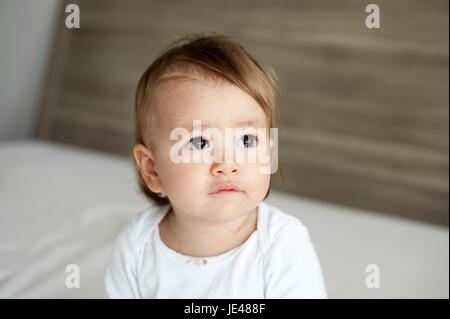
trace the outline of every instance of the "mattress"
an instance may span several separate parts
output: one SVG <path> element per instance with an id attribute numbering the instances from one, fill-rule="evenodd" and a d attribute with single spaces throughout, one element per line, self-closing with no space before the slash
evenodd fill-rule
<path id="1" fill-rule="evenodd" d="M 124 157 L 49 141 L 30 139 L 0 144 L 0 298 L 102 298 L 104 275 L 116 236 L 133 215 L 150 205 L 139 192 L 135 180 L 131 157 Z M 329 298 L 449 298 L 449 240 L 448 227 L 430 224 L 384 214 L 327 203 L 271 190 L 267 202 L 297 217 L 308 229 L 322 267 Z M 67 287 L 67 279 L 74 274 L 72 265 L 76 265 L 79 272 L 79 287 Z"/>

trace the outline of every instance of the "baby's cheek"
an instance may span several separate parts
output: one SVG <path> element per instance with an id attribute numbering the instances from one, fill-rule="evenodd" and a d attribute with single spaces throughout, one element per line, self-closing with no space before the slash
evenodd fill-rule
<path id="1" fill-rule="evenodd" d="M 195 168 L 192 167 L 192 164 L 186 163 L 181 163 L 177 164 L 172 164 L 168 166 L 169 173 L 168 174 L 170 186 L 171 189 L 175 190 L 179 193 L 180 192 L 184 193 L 188 192 L 194 188 L 192 186 L 199 185 L 200 181 L 198 180 L 200 175 Z"/>
<path id="2" fill-rule="evenodd" d="M 260 170 L 261 165 L 257 164 L 248 164 L 245 168 L 248 174 L 245 174 L 248 181 L 249 189 L 252 189 L 251 193 L 255 196 L 259 197 L 261 193 L 265 193 L 269 186 L 270 182 L 270 174 L 262 174 Z"/>

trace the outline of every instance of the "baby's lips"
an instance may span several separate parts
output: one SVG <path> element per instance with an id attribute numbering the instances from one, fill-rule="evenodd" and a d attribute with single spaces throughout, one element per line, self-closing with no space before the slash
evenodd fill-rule
<path id="1" fill-rule="evenodd" d="M 233 191 L 240 192 L 241 190 L 239 187 L 232 183 L 222 183 L 224 184 L 220 184 L 213 188 L 211 194 L 217 193 L 218 192 L 227 190 L 228 191 Z"/>

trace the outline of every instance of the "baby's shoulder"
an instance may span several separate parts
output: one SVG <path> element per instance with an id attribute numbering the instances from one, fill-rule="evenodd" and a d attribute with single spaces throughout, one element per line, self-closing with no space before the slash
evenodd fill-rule
<path id="1" fill-rule="evenodd" d="M 123 236 L 127 236 L 133 242 L 135 246 L 139 248 L 143 246 L 148 239 L 150 238 L 150 234 L 161 219 L 170 207 L 167 205 L 161 206 L 151 205 L 144 210 L 137 213 L 132 216 L 130 220 L 125 226 L 122 230 Z"/>
<path id="2" fill-rule="evenodd" d="M 262 205 L 263 211 L 261 224 L 263 248 L 264 252 L 275 243 L 286 242 L 295 242 L 309 240 L 309 233 L 307 227 L 296 217 L 276 207 L 263 202 Z"/>

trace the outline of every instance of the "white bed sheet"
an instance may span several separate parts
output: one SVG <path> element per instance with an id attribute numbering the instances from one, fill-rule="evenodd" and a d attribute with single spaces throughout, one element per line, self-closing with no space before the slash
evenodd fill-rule
<path id="1" fill-rule="evenodd" d="M 131 159 L 57 143 L 38 140 L 25 140 L 0 144 L 0 298 L 101 298 L 103 294 L 103 278 L 114 240 L 123 225 L 136 213 L 149 205 L 139 192 L 134 180 Z M 272 191 L 266 201 L 299 218 L 308 228 L 322 266 L 329 298 L 449 298 L 449 228 L 331 204 Z M 68 264 L 77 264 L 80 269 L 80 288 L 66 288 L 65 281 L 68 275 L 65 271 Z M 370 264 L 377 264 L 380 270 L 380 288 L 366 288 L 366 267 Z"/>

